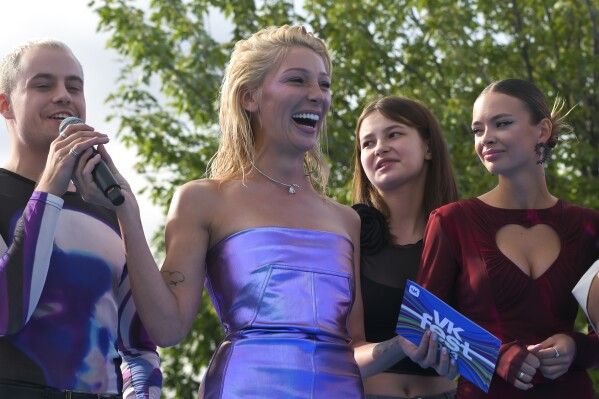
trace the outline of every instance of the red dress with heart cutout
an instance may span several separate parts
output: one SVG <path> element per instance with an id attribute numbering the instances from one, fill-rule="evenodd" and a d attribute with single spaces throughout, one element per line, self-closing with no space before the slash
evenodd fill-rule
<path id="1" fill-rule="evenodd" d="M 432 212 L 425 233 L 423 255 L 417 281 L 466 316 L 501 339 L 503 343 L 499 357 L 508 356 L 498 363 L 488 395 L 463 378 L 458 382 L 458 398 L 590 398 L 594 398 L 592 383 L 585 369 L 599 363 L 599 339 L 594 332 L 588 335 L 574 332 L 574 325 L 579 305 L 570 292 L 588 268 L 599 256 L 599 212 L 559 200 L 553 207 L 543 209 L 506 209 L 493 207 L 476 198 L 472 198 L 446 205 Z M 545 224 L 557 232 L 561 246 L 554 262 L 533 279 L 501 251 L 496 241 L 497 233 L 506 225 L 518 225 L 525 229 Z M 539 343 L 558 333 L 568 334 L 575 340 L 577 354 L 567 373 L 554 380 L 546 378 L 538 370 L 532 381 L 533 388 L 525 391 L 514 388 L 513 382 L 527 353 L 527 346 Z"/>

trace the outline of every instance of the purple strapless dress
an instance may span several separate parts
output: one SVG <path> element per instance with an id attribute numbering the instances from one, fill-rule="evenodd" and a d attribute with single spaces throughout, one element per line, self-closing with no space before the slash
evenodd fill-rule
<path id="1" fill-rule="evenodd" d="M 207 255 L 206 286 L 225 330 L 226 337 L 214 354 L 199 391 L 199 398 L 278 398 L 308 398 L 313 399 L 364 398 L 362 379 L 349 344 L 350 336 L 347 326 L 349 312 L 353 302 L 354 282 L 352 278 L 353 260 L 353 247 L 350 240 L 336 233 L 281 227 L 258 227 L 236 233 L 228 237 L 209 250 Z"/>

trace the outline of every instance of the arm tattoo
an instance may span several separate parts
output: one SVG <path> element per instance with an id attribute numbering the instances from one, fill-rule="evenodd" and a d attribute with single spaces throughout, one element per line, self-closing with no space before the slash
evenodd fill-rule
<path id="1" fill-rule="evenodd" d="M 161 271 L 162 274 L 164 279 L 168 284 L 176 287 L 177 285 L 182 283 L 186 280 L 184 274 L 178 271 Z"/>
<path id="2" fill-rule="evenodd" d="M 377 344 L 373 349 L 372 356 L 373 354 L 373 358 L 377 358 L 380 356 L 382 356 L 391 349 L 398 344 L 397 340 L 393 339 L 391 339 Z"/>

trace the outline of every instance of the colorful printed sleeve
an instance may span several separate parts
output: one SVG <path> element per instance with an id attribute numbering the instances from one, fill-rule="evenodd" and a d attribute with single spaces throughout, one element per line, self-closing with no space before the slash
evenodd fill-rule
<path id="1" fill-rule="evenodd" d="M 5 237 L 3 241 L 8 245 L 0 260 L 0 335 L 12 334 L 20 330 L 28 321 L 37 305 L 45 283 L 53 247 L 54 238 L 59 217 L 64 203 L 61 198 L 48 193 L 35 191 L 32 195 L 15 229 L 13 237 Z"/>
<path id="2" fill-rule="evenodd" d="M 125 266 L 119 288 L 119 351 L 123 359 L 121 366 L 123 378 L 123 399 L 160 399 L 162 384 L 162 374 L 160 368 L 160 360 L 156 346 L 147 333 L 136 310 L 131 292 L 127 270 Z"/>

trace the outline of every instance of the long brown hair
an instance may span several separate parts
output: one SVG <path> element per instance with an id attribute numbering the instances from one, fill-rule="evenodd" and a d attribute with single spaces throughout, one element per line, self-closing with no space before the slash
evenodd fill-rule
<path id="1" fill-rule="evenodd" d="M 436 118 L 424 104 L 417 100 L 401 96 L 386 96 L 373 101 L 366 106 L 358 119 L 355 136 L 354 174 L 352 188 L 352 197 L 354 202 L 372 206 L 380 210 L 388 220 L 390 216 L 389 208 L 374 186 L 367 177 L 360 161 L 361 151 L 359 136 L 360 127 L 365 118 L 377 111 L 387 118 L 415 128 L 428 146 L 431 156 L 426 177 L 423 200 L 424 210 L 427 215 L 433 210 L 441 206 L 458 200 L 458 192 L 453 174 L 448 151 L 440 126 Z"/>

